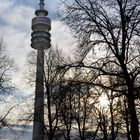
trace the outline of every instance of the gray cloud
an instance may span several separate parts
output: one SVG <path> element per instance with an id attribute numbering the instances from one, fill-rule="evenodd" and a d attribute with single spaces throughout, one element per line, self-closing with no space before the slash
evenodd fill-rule
<path id="1" fill-rule="evenodd" d="M 14 58 L 16 63 L 20 65 L 22 67 L 26 59 L 26 55 L 32 50 L 30 47 L 30 42 L 31 36 L 30 38 L 31 30 L 31 22 L 32 18 L 36 15 L 34 15 L 35 8 L 31 5 L 34 1 L 36 5 L 37 3 L 37 1 L 35 0 L 31 2 L 30 3 L 31 0 L 5 0 L 4 1 L 0 1 L 0 34 L 4 39 L 7 45 L 7 47 L 10 53 L 10 56 Z M 66 28 L 60 21 L 56 20 L 52 20 L 52 28 L 51 32 L 52 36 L 52 44 L 55 45 L 57 44 L 59 46 L 65 50 L 69 49 L 68 48 L 68 43 L 67 43 L 70 37 L 69 33 L 66 32 L 65 28 Z M 55 12 L 55 7 L 57 7 L 56 2 L 57 4 L 58 0 L 48 1 L 46 0 L 48 9 L 52 9 L 48 12 L 54 14 Z"/>

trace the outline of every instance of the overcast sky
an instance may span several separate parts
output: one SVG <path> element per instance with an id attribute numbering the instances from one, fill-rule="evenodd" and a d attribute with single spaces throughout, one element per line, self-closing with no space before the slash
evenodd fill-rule
<path id="1" fill-rule="evenodd" d="M 38 7 L 39 0 L 0 0 L 0 36 L 2 36 L 10 53 L 10 56 L 14 58 L 16 63 L 21 66 L 23 65 L 26 59 L 27 55 L 32 49 L 30 48 L 31 30 L 31 21 L 34 16 L 35 16 L 34 13 L 35 11 Z M 52 28 L 51 32 L 52 36 L 52 43 L 55 47 L 56 44 L 65 50 L 68 47 L 70 34 L 65 31 L 66 27 L 67 26 L 62 26 L 62 24 L 60 24 L 59 17 L 57 17 L 58 10 L 57 7 L 58 7 L 57 3 L 59 3 L 59 0 L 45 0 L 45 7 L 48 9 L 49 13 L 49 17 L 51 18 L 52 22 Z"/>
<path id="2" fill-rule="evenodd" d="M 25 87 L 24 78 L 24 74 L 22 74 L 23 67 L 25 63 L 28 53 L 33 50 L 30 46 L 31 42 L 30 43 L 31 37 L 31 21 L 33 17 L 35 17 L 34 13 L 36 9 L 38 9 L 39 0 L 0 0 L 0 37 L 2 37 L 6 45 L 9 52 L 10 57 L 14 58 L 16 64 L 18 64 L 21 69 L 21 71 L 16 74 L 17 75 L 13 77 L 12 82 L 16 84 L 16 88 L 20 90 L 18 91 L 14 95 L 8 95 L 10 96 L 6 98 L 6 101 L 15 101 L 15 97 L 17 94 L 17 99 L 23 96 L 25 96 L 33 92 L 29 90 L 32 90 L 29 88 Z M 70 34 L 67 30 L 66 32 L 66 26 L 65 26 L 60 23 L 59 17 L 57 17 L 58 11 L 57 6 L 57 2 L 58 4 L 59 0 L 45 0 L 46 5 L 45 6 L 47 9 L 49 13 L 49 17 L 51 18 L 52 22 L 51 38 L 53 47 L 54 46 L 58 45 L 57 46 L 63 49 L 63 50 L 72 49 L 71 45 Z"/>

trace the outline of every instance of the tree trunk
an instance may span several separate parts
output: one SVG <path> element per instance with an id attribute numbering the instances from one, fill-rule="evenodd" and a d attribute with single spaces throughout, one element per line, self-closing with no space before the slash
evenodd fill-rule
<path id="1" fill-rule="evenodd" d="M 110 114 L 111 114 L 111 137 L 112 137 L 112 140 L 115 140 L 115 132 L 114 132 L 114 126 L 116 126 L 114 125 L 114 116 L 113 116 L 113 101 L 111 101 L 111 103 L 110 103 Z M 113 100 L 113 99 L 112 99 Z"/>
<path id="2" fill-rule="evenodd" d="M 134 89 L 134 83 L 130 77 L 130 76 L 127 69 L 126 65 L 121 61 L 120 62 L 121 66 L 123 71 L 124 77 L 125 78 L 128 89 L 128 95 L 126 95 L 128 100 L 128 105 L 130 116 L 130 127 L 131 131 L 130 131 L 132 138 L 132 140 L 139 140 L 139 123 L 136 112 L 135 104 Z"/>
<path id="3" fill-rule="evenodd" d="M 130 116 L 131 122 L 130 121 L 131 127 L 131 128 L 130 132 L 132 136 L 132 140 L 139 140 L 139 124 L 138 119 L 136 113 L 135 103 L 134 96 L 132 96 L 133 90 L 131 93 L 131 88 L 130 86 L 128 93 L 128 107 L 130 112 Z"/>
<path id="4" fill-rule="evenodd" d="M 78 128 L 79 132 L 80 139 L 83 140 L 82 132 L 81 129 L 80 122 L 79 121 L 81 120 L 77 119 Z"/>
<path id="5" fill-rule="evenodd" d="M 124 96 L 124 100 L 125 114 L 125 119 L 127 132 L 127 139 L 130 140 L 131 140 L 129 127 L 130 123 L 129 122 L 128 109 L 126 99 Z"/>
<path id="6" fill-rule="evenodd" d="M 103 128 L 104 140 L 108 140 L 107 128 L 106 124 L 106 120 L 104 116 L 103 117 Z"/>
<path id="7" fill-rule="evenodd" d="M 50 95 L 50 93 L 48 85 L 46 85 L 47 92 L 46 90 L 47 98 L 48 112 L 49 128 L 49 137 L 48 135 L 49 139 L 49 140 L 53 140 L 53 135 L 52 122 L 51 109 Z"/>
<path id="8" fill-rule="evenodd" d="M 70 140 L 70 130 L 67 130 L 67 139 L 65 140 Z"/>

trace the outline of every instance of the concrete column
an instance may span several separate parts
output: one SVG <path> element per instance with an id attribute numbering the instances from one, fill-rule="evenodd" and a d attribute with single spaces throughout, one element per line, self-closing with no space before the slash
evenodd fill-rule
<path id="1" fill-rule="evenodd" d="M 37 50 L 37 64 L 36 77 L 36 81 L 35 98 L 35 102 L 34 113 L 33 130 L 33 135 L 32 140 L 44 140 L 44 51 L 43 49 L 41 50 Z"/>

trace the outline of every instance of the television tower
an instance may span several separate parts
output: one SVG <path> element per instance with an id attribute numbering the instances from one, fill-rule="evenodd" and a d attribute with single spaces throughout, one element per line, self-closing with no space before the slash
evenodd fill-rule
<path id="1" fill-rule="evenodd" d="M 32 20 L 32 29 L 33 31 L 31 35 L 32 39 L 31 40 L 31 46 L 32 48 L 37 50 L 37 59 L 36 78 L 36 83 L 35 96 L 34 111 L 33 130 L 33 135 L 32 140 L 44 140 L 44 50 L 50 48 L 50 41 L 51 43 L 50 36 L 51 36 L 49 32 L 51 29 L 51 20 L 47 17 L 46 16 L 48 15 L 48 11 L 44 9 L 44 0 L 40 0 L 39 6 L 39 10 L 35 11 L 36 18 L 35 16 Z"/>

